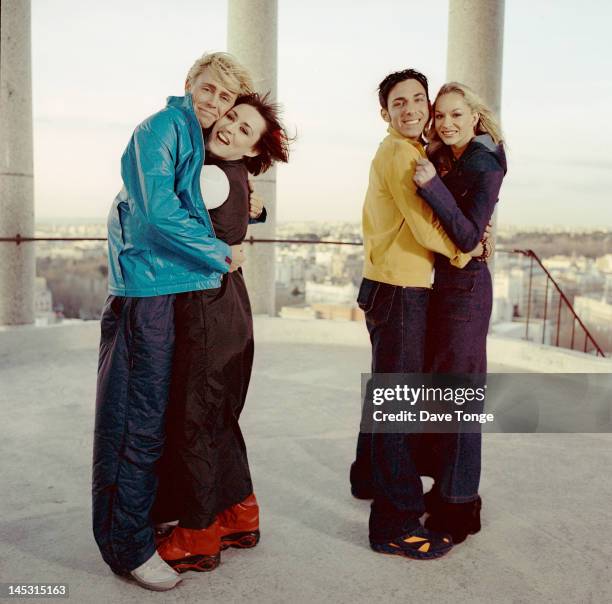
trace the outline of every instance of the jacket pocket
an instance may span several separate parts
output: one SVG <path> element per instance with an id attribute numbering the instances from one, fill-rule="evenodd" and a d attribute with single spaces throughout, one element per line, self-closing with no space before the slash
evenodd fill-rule
<path id="1" fill-rule="evenodd" d="M 118 258 L 122 273 L 127 286 L 140 288 L 153 286 L 156 282 L 156 274 L 153 256 L 149 249 L 132 249 L 120 251 Z"/>
<path id="2" fill-rule="evenodd" d="M 100 322 L 101 328 L 101 338 L 102 342 L 108 342 L 113 340 L 116 332 L 121 322 L 121 316 L 123 308 L 126 302 L 126 297 L 110 295 L 107 299 L 103 308 Z"/>
<path id="3" fill-rule="evenodd" d="M 109 296 L 110 309 L 117 319 L 120 315 L 125 302 L 126 298 L 121 296 Z"/>

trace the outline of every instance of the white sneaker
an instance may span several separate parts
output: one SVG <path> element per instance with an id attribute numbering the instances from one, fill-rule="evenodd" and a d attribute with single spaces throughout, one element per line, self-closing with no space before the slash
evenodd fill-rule
<path id="1" fill-rule="evenodd" d="M 133 578 L 144 588 L 156 591 L 165 591 L 174 588 L 181 580 L 179 574 L 162 559 L 156 551 L 147 561 L 130 573 Z"/>

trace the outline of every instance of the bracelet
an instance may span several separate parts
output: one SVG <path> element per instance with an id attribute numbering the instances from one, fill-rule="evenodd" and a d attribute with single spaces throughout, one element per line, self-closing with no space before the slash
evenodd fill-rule
<path id="1" fill-rule="evenodd" d="M 476 258 L 477 261 L 482 262 L 486 262 L 489 257 L 490 257 L 491 253 L 491 251 L 488 244 L 488 240 L 487 239 L 483 239 L 479 242 L 482 244 L 483 248 L 483 252 L 480 256 Z"/>

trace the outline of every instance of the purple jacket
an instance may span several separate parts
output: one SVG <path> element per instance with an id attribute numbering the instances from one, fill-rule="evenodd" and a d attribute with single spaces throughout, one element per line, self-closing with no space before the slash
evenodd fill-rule
<path id="1" fill-rule="evenodd" d="M 472 140 L 460 158 L 455 161 L 448 147 L 442 145 L 432 152 L 430 158 L 441 177 L 437 175 L 418 191 L 425 201 L 431 206 L 448 235 L 463 252 L 469 252 L 478 244 L 491 217 L 498 199 L 499 192 L 507 167 L 503 144 L 495 145 L 489 134 L 477 136 Z"/>

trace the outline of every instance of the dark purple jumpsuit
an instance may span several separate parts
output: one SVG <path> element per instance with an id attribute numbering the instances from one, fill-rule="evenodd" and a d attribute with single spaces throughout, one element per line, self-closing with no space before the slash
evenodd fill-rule
<path id="1" fill-rule="evenodd" d="M 254 348 L 252 314 L 243 274 L 240 270 L 224 275 L 221 288 L 177 294 L 175 310 L 176 340 L 170 398 L 166 420 L 167 440 L 159 471 L 160 483 L 153 515 L 155 522 L 178 520 L 181 527 L 195 529 L 208 527 L 220 512 L 248 497 L 253 491 L 245 444 L 238 421 L 245 402 L 252 369 Z M 216 165 L 224 171 L 230 183 L 230 192 L 226 201 L 210 213 L 216 236 L 231 246 L 244 241 L 249 223 L 249 194 L 247 170 L 242 160 L 222 161 L 208 155 L 205 163 Z"/>
<path id="2" fill-rule="evenodd" d="M 472 259 L 464 269 L 453 267 L 447 258 L 436 254 L 434 283 L 429 305 L 425 363 L 426 371 L 439 374 L 463 374 L 470 387 L 483 386 L 486 380 L 487 363 L 486 352 L 486 340 L 492 305 L 492 288 L 491 277 L 487 264 Z M 493 213 L 506 170 L 506 161 L 503 146 L 494 144 L 489 135 L 479 135 L 472 140 L 459 159 L 455 161 L 448 147 L 443 146 L 430 157 L 440 174 L 419 189 L 419 193 L 433 209 L 448 235 L 462 251 L 469 252 L 477 246 Z M 434 470 L 435 486 L 442 499 L 450 503 L 462 503 L 477 500 L 481 468 L 481 433 L 433 434 L 428 442 L 434 451 Z M 482 412 L 482 409 L 471 408 L 470 411 Z"/>

